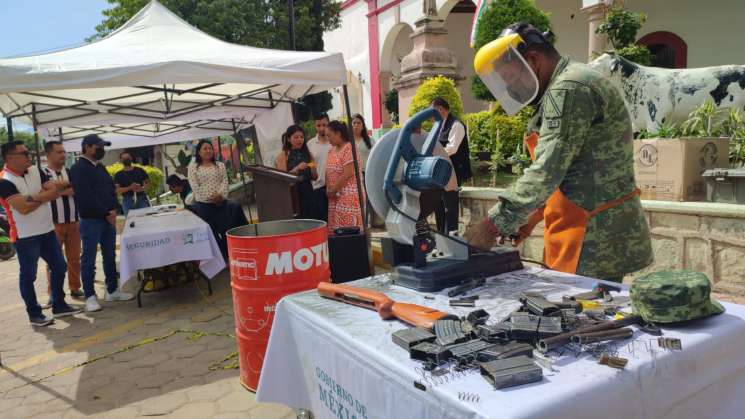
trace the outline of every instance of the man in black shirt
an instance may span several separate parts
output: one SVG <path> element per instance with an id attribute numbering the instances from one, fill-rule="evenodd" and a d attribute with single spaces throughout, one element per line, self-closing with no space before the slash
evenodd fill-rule
<path id="1" fill-rule="evenodd" d="M 124 168 L 115 174 L 114 181 L 116 188 L 116 193 L 122 195 L 122 206 L 125 217 L 130 209 L 135 209 L 149 207 L 150 205 L 145 189 L 149 183 L 149 179 L 147 174 L 142 168 L 133 166 L 132 158 L 131 154 L 125 151 L 120 154 L 120 160 Z"/>
<path id="2" fill-rule="evenodd" d="M 100 243 L 102 254 L 106 288 L 105 301 L 123 301 L 133 299 L 134 295 L 119 290 L 116 267 L 115 247 L 116 241 L 116 221 L 118 205 L 114 184 L 106 169 L 100 161 L 105 155 L 104 146 L 112 145 L 93 133 L 84 137 L 82 143 L 82 155 L 69 171 L 70 180 L 73 186 L 75 202 L 80 216 L 80 231 L 82 243 L 81 274 L 86 301 L 86 311 L 101 311 L 94 288 L 95 266 L 97 248 Z"/>

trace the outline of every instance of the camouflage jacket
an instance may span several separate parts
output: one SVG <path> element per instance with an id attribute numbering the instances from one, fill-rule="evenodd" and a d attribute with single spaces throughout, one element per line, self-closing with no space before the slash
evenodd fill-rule
<path id="1" fill-rule="evenodd" d="M 557 187 L 575 204 L 590 211 L 604 203 L 627 195 L 636 188 L 633 163 L 632 129 L 629 114 L 620 94 L 607 79 L 584 64 L 571 62 L 564 56 L 559 62 L 544 94 L 528 127 L 528 132 L 538 131 L 539 135 L 535 161 L 510 189 L 500 195 L 498 204 L 490 210 L 490 219 L 499 230 L 506 234 L 514 234 L 533 211 L 543 206 Z M 588 223 L 577 274 L 603 279 L 617 278 L 645 267 L 653 262 L 650 235 L 639 197 L 638 196 L 592 217 Z"/>

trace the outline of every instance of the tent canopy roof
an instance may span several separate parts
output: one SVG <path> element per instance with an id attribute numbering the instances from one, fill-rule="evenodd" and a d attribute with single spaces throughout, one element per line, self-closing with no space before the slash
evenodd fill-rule
<path id="1" fill-rule="evenodd" d="M 341 85 L 346 79 L 344 60 L 340 53 L 280 51 L 231 44 L 217 39 L 188 24 L 159 3 L 153 0 L 117 31 L 98 41 L 81 46 L 38 55 L 0 59 L 0 110 L 6 116 L 32 124 L 34 115 L 38 126 L 47 128 L 66 127 L 70 132 L 95 126 L 176 121 L 182 126 L 197 121 L 236 119 L 246 121 L 280 103 L 294 101 L 305 95 Z"/>

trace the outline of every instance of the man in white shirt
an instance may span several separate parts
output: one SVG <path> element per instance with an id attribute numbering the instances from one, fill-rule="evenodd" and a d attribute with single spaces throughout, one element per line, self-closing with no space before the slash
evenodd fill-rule
<path id="1" fill-rule="evenodd" d="M 316 168 L 318 175 L 317 179 L 312 182 L 316 202 L 318 206 L 318 211 L 320 216 L 323 221 L 327 221 L 328 215 L 328 199 L 326 193 L 325 176 L 326 164 L 328 153 L 331 148 L 331 144 L 326 137 L 326 128 L 329 122 L 329 118 L 327 114 L 323 113 L 314 117 L 317 136 L 308 141 L 307 145 L 316 163 Z"/>
<path id="2" fill-rule="evenodd" d="M 51 207 L 48 203 L 57 199 L 69 182 L 51 181 L 31 163 L 29 151 L 20 140 L 1 145 L 0 149 L 5 165 L 0 177 L 0 200 L 9 218 L 11 239 L 16 250 L 19 264 L 19 285 L 21 296 L 25 304 L 30 323 L 35 326 L 47 326 L 54 321 L 43 315 L 35 293 L 34 282 L 36 278 L 39 257 L 46 262 L 51 272 L 52 312 L 55 318 L 79 313 L 82 309 L 70 307 L 66 302 L 63 288 L 66 266 L 53 224 Z"/>
<path id="3" fill-rule="evenodd" d="M 459 213 L 459 188 L 466 181 L 472 177 L 470 162 L 468 141 L 466 129 L 463 123 L 450 113 L 449 103 L 439 96 L 433 100 L 430 105 L 437 110 L 441 117 L 443 126 L 440 132 L 439 139 L 450 159 L 457 179 L 458 189 L 451 191 L 444 191 L 442 197 L 442 202 L 435 211 L 435 215 L 438 231 L 445 233 L 458 229 Z"/>

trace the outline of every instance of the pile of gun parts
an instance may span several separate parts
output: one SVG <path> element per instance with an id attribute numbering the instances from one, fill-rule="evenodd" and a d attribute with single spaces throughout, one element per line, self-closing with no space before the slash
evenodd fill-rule
<path id="1" fill-rule="evenodd" d="M 542 354 L 571 344 L 589 348 L 594 344 L 602 345 L 607 342 L 631 338 L 634 332 L 628 326 L 641 323 L 640 317 L 632 315 L 619 316 L 614 320 L 606 320 L 604 315 L 615 315 L 618 307 L 611 304 L 597 304 L 602 310 L 583 310 L 583 299 L 590 297 L 609 299 L 607 293 L 593 296 L 586 293 L 571 297 L 564 297 L 562 302 L 552 302 L 535 293 L 523 293 L 520 299 L 522 307 L 503 322 L 488 324 L 489 315 L 485 310 L 479 309 L 458 320 L 446 319 L 436 321 L 432 331 L 421 328 L 409 328 L 392 333 L 393 342 L 409 352 L 412 359 L 422 361 L 426 370 L 437 376 L 448 368 L 460 371 L 477 369 L 483 377 L 497 389 L 537 382 L 543 379 L 542 369 L 535 362 L 550 368 L 550 359 Z M 623 369 L 629 361 L 603 350 L 592 352 L 599 359 L 599 363 L 610 367 Z M 660 337 L 657 342 L 660 347 L 670 350 L 681 350 L 680 339 Z M 449 298 L 482 285 L 478 281 L 450 291 Z M 458 299 L 455 305 L 474 305 L 475 297 Z M 422 389 L 427 387 L 418 382 L 416 386 Z"/>

